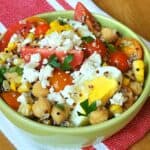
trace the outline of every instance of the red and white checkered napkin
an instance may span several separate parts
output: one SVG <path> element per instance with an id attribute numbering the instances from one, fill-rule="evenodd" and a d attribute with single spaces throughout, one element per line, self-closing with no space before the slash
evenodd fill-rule
<path id="1" fill-rule="evenodd" d="M 23 0 L 13 0 L 9 1 L 5 0 L 0 0 L 0 30 L 4 30 L 10 23 L 16 22 L 26 17 L 34 15 L 38 13 L 48 12 L 58 10 L 73 10 L 76 4 L 79 0 Z M 133 144 L 142 138 L 150 129 L 150 100 L 148 100 L 142 109 L 139 113 L 126 127 L 116 134 L 103 142 L 99 141 L 99 144 L 90 146 L 91 147 L 83 148 L 81 149 L 85 150 L 104 150 L 108 149 L 115 150 L 124 150 L 128 148 Z M 8 133 L 8 129 L 9 129 L 13 132 L 15 129 L 14 135 L 16 132 L 19 136 L 19 130 L 14 126 L 0 113 L 0 121 L 7 125 L 6 126 L 4 125 L 0 127 L 0 129 L 17 148 L 18 149 L 20 149 L 20 145 L 18 144 L 22 141 L 18 142 L 17 141 L 17 136 L 12 137 L 10 136 L 13 136 Z M 106 13 L 101 10 L 90 0 L 80 0 L 90 11 L 99 13 L 103 15 L 108 16 Z M 23 140 L 24 144 L 27 139 Z M 27 149 L 27 142 L 25 148 Z M 30 144 L 30 150 L 32 149 Z M 46 150 L 43 147 L 42 150 Z"/>

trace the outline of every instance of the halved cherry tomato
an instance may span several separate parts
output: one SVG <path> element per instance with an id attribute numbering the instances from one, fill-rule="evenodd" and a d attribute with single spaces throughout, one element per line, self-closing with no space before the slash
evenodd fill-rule
<path id="1" fill-rule="evenodd" d="M 59 70 L 55 70 L 52 77 L 49 78 L 50 84 L 50 85 L 54 87 L 55 92 L 59 92 L 59 91 L 63 90 L 66 85 L 71 85 L 72 84 L 72 80 L 73 80 L 71 76 L 63 71 Z"/>
<path id="2" fill-rule="evenodd" d="M 97 39 L 89 43 L 85 43 L 84 42 L 83 47 L 85 50 L 85 54 L 86 56 L 90 56 L 93 52 L 95 52 L 99 53 L 102 57 L 106 56 L 107 52 L 107 49 L 103 42 L 99 39 Z"/>
<path id="3" fill-rule="evenodd" d="M 116 42 L 116 46 L 126 54 L 131 60 L 142 59 L 143 57 L 143 50 L 140 44 L 136 39 L 126 38 L 121 38 Z"/>
<path id="4" fill-rule="evenodd" d="M 39 53 L 41 55 L 42 59 L 47 58 L 47 59 L 54 54 L 57 56 L 59 61 L 62 62 L 63 62 L 65 57 L 69 54 L 73 54 L 73 59 L 70 64 L 71 65 L 73 69 L 80 65 L 82 63 L 84 56 L 84 55 L 83 51 L 71 50 L 67 53 L 64 51 L 58 51 L 53 49 L 47 48 L 35 48 L 27 47 L 23 47 L 21 50 L 21 57 L 27 62 L 29 62 L 30 58 L 32 54 Z"/>
<path id="5" fill-rule="evenodd" d="M 31 24 L 23 23 L 18 23 L 20 22 L 16 23 L 11 25 L 10 26 L 7 30 L 2 39 L 0 42 L 0 51 L 1 51 L 5 50 L 3 49 L 6 48 L 9 41 L 11 37 L 14 33 L 19 33 L 24 36 L 26 36 L 26 35 L 29 31 L 31 28 Z"/>
<path id="6" fill-rule="evenodd" d="M 101 28 L 100 24 L 98 23 L 94 17 L 86 7 L 80 2 L 78 2 L 75 9 L 74 19 L 83 23 L 86 23 L 91 31 L 97 36 L 100 36 L 100 32 Z"/>
<path id="7" fill-rule="evenodd" d="M 31 16 L 33 17 L 29 17 L 25 19 L 26 22 L 36 25 L 36 26 L 40 24 L 44 24 L 48 22 L 47 21 L 41 18 L 36 16 Z"/>
<path id="8" fill-rule="evenodd" d="M 5 102 L 12 108 L 15 110 L 18 110 L 20 104 L 17 100 L 17 98 L 21 95 L 17 92 L 11 91 L 7 92 L 2 92 L 0 95 Z"/>
<path id="9" fill-rule="evenodd" d="M 123 52 L 119 51 L 114 51 L 116 52 L 110 53 L 108 60 L 109 65 L 115 66 L 123 72 L 125 72 L 129 70 L 130 65 L 129 64 L 129 60 L 127 56 Z"/>
<path id="10" fill-rule="evenodd" d="M 36 27 L 35 32 L 35 36 L 38 37 L 41 35 L 44 35 L 49 28 L 49 27 L 48 23 L 42 23 L 44 24 L 40 24 Z"/>

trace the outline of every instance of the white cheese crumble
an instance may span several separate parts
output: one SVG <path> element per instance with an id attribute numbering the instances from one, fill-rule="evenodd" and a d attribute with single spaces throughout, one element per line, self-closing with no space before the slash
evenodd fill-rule
<path id="1" fill-rule="evenodd" d="M 38 43 L 41 48 L 45 47 L 49 47 L 57 50 L 64 51 L 68 51 L 74 48 L 75 47 L 80 47 L 80 45 L 82 42 L 80 37 L 74 32 L 70 30 L 66 31 L 64 31 L 60 33 L 56 32 L 54 32 L 48 35 L 43 39 L 38 42 Z"/>
<path id="2" fill-rule="evenodd" d="M 56 92 L 52 92 L 54 93 L 49 93 L 47 97 L 49 101 L 60 103 L 64 103 L 65 101 L 59 92 L 58 93 Z"/>
<path id="3" fill-rule="evenodd" d="M 39 73 L 35 68 L 38 66 L 41 59 L 40 53 L 39 55 L 38 53 L 36 54 L 31 55 L 30 62 L 24 65 L 23 70 L 22 82 L 24 82 L 28 81 L 30 83 L 34 82 L 38 79 L 39 75 Z"/>
<path id="4" fill-rule="evenodd" d="M 52 66 L 47 65 L 46 66 L 41 68 L 39 74 L 39 79 L 43 88 L 47 88 L 45 87 L 49 86 L 49 81 L 47 80 L 49 76 L 50 77 L 51 76 L 54 69 L 55 68 L 50 67 Z"/>
<path id="5" fill-rule="evenodd" d="M 73 105 L 74 101 L 74 100 L 71 96 L 74 91 L 74 87 L 71 85 L 66 85 L 68 86 L 64 86 L 66 87 L 60 92 L 63 97 L 66 101 L 67 104 L 71 106 Z"/>
<path id="6" fill-rule="evenodd" d="M 70 20 L 69 19 L 68 24 L 70 24 L 74 29 L 75 30 L 80 34 L 81 37 L 88 36 L 90 36 L 94 38 L 95 40 L 95 35 L 89 30 L 87 25 L 84 24 L 84 25 L 80 22 L 72 20 Z"/>
<path id="7" fill-rule="evenodd" d="M 19 38 L 17 34 L 13 34 L 11 37 L 9 42 L 13 42 L 12 43 L 20 41 L 19 40 Z"/>
<path id="8" fill-rule="evenodd" d="M 28 97 L 30 96 L 26 93 L 22 93 L 17 99 L 17 101 L 21 103 L 22 104 L 26 104 L 30 102 L 32 100 Z"/>
<path id="9" fill-rule="evenodd" d="M 87 80 L 90 80 L 98 76 L 99 76 L 99 72 L 98 74 L 97 71 L 101 64 L 102 63 L 101 56 L 95 52 L 96 53 L 93 53 L 90 57 L 85 60 L 81 67 L 79 71 L 74 71 L 71 75 L 73 78 L 73 83 L 78 84 L 80 84 Z"/>
<path id="10" fill-rule="evenodd" d="M 122 106 L 123 104 L 126 100 L 126 99 L 121 92 L 117 92 L 110 100 L 110 103 L 113 104 L 119 105 Z"/>
<path id="11" fill-rule="evenodd" d="M 123 76 L 122 77 L 122 73 L 118 68 L 111 66 L 105 66 L 98 68 L 100 77 L 101 76 L 105 76 L 109 78 L 112 78 L 120 82 L 120 86 L 121 85 Z"/>
<path id="12" fill-rule="evenodd" d="M 24 82 L 28 81 L 30 83 L 34 82 L 38 79 L 39 75 L 39 73 L 36 69 L 32 68 L 29 68 L 29 67 L 25 65 L 24 68 L 23 72 L 22 81 Z"/>

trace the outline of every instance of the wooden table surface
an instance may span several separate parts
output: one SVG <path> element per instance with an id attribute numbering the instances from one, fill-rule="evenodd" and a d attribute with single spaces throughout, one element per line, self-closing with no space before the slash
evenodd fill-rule
<path id="1" fill-rule="evenodd" d="M 108 0 L 94 0 L 97 4 L 98 5 L 103 9 L 114 17 L 122 22 L 131 28 L 136 32 L 144 37 L 149 40 L 150 40 L 150 10 L 149 8 L 150 4 L 150 0 Z M 144 138 L 139 141 L 130 148 L 130 150 L 150 150 L 150 133 L 148 133 L 148 134 L 144 136 Z M 2 133 L 0 133 L 0 150 L 1 148 L 4 150 L 15 150 L 15 149 Z"/>

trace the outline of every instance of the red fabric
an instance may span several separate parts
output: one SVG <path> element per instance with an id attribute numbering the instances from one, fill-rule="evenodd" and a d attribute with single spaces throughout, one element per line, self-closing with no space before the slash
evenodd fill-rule
<path id="1" fill-rule="evenodd" d="M 63 6 L 65 10 L 69 10 L 73 9 L 72 6 L 71 6 L 64 0 L 57 0 L 57 2 Z"/>
<path id="2" fill-rule="evenodd" d="M 111 137 L 105 141 L 103 142 L 112 150 L 126 150 L 128 148 L 143 137 L 149 130 L 150 132 L 150 97 L 149 99 L 145 104 L 141 111 L 138 114 L 126 127 L 116 134 Z"/>
<path id="3" fill-rule="evenodd" d="M 38 13 L 50 11 L 56 10 L 51 6 L 44 0 L 0 0 L 0 22 L 4 23 L 4 25 L 8 26 L 10 24 L 14 22 L 16 22 L 26 17 L 37 14 Z"/>
<path id="4" fill-rule="evenodd" d="M 150 99 L 144 106 L 137 116 L 136 116 L 134 120 L 129 123 L 126 127 L 116 134 L 103 142 L 112 150 L 124 150 L 142 138 L 150 129 Z M 26 17 L 37 14 L 38 13 L 50 11 L 54 11 L 56 9 L 46 2 L 46 0 L 9 0 L 11 1 L 5 0 L 0 0 L 0 22 L 7 26 L 12 23 L 15 22 L 16 22 Z M 72 8 L 67 2 L 67 0 L 58 0 L 56 1 L 66 9 L 72 9 Z M 96 149 L 92 146 L 90 146 L 86 148 L 83 148 L 83 150 L 94 150 Z"/>

